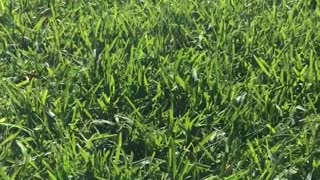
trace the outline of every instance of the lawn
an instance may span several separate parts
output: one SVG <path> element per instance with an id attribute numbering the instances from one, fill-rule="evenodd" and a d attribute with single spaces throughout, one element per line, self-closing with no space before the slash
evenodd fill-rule
<path id="1" fill-rule="evenodd" d="M 240 179 L 309 180 L 320 180 L 320 5 L 318 0 L 137 0 L 87 0 L 0 0 L 0 179 L 49 179 L 53 180 L 72 179 L 196 179 L 213 180 L 217 179 L 234 180 Z"/>

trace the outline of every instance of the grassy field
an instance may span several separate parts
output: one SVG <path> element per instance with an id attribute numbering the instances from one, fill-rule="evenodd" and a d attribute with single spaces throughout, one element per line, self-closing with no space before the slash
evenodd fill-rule
<path id="1" fill-rule="evenodd" d="M 0 179 L 154 179 L 204 179 L 208 180 L 221 179 L 272 179 L 279 180 L 320 179 L 320 81 L 320 6 L 318 0 L 174 0 L 120 0 L 116 1 L 94 0 L 83 1 L 69 0 L 0 0 Z"/>

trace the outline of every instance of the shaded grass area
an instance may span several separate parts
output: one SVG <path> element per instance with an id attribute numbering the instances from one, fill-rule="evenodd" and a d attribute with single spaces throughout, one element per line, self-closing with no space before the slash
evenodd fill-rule
<path id="1" fill-rule="evenodd" d="M 319 30 L 320 9 L 317 1 L 289 0 L 282 1 L 242 0 L 199 1 L 195 0 L 181 1 L 104 1 L 100 0 L 80 1 L 7 0 L 0 3 L 0 176 L 8 179 L 223 179 L 318 179 L 320 175 L 319 122 L 320 91 Z"/>

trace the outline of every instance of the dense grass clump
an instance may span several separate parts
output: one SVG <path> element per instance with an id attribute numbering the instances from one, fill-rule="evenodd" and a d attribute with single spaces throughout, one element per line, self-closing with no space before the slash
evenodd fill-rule
<path id="1" fill-rule="evenodd" d="M 161 1 L 141 0 L 114 1 L 94 0 L 87 1 L 1 0 L 0 5 L 0 177 L 6 179 L 226 179 L 320 179 L 320 165 L 319 129 L 320 121 L 320 51 L 320 10 L 317 0 L 223 0 L 209 1 L 191 0 Z"/>

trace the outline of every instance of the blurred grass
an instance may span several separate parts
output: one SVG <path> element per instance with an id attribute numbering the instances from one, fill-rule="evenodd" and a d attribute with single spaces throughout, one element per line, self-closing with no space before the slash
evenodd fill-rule
<path id="1" fill-rule="evenodd" d="M 240 0 L 200 1 L 196 0 L 180 1 L 137 1 L 104 1 L 98 0 L 84 1 L 2 0 L 0 5 L 0 177 L 7 179 L 223 179 L 316 179 L 320 178 L 319 139 L 319 80 L 320 76 L 319 45 L 319 6 L 317 1 L 287 0 L 282 1 Z"/>

